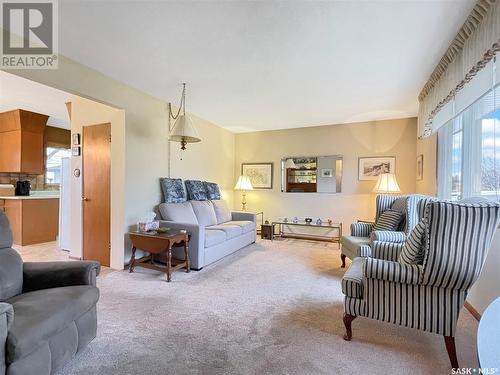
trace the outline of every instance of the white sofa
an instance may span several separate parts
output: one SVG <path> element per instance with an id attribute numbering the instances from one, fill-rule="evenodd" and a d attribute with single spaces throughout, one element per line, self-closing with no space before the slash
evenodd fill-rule
<path id="1" fill-rule="evenodd" d="M 205 201 L 196 201 L 192 200 L 180 203 L 163 203 L 158 207 L 161 217 L 160 226 L 175 229 L 185 229 L 191 233 L 191 238 L 189 242 L 189 255 L 192 268 L 198 270 L 256 241 L 256 215 L 248 212 L 232 212 L 225 201 L 221 200 Z M 183 249 L 174 249 L 174 255 L 183 260 Z"/>

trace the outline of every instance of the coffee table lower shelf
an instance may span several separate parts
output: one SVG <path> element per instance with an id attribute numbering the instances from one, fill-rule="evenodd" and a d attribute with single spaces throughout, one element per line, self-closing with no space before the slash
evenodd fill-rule
<path id="1" fill-rule="evenodd" d="M 340 242 L 342 235 L 342 223 L 334 223 L 330 225 L 320 225 L 304 223 L 282 222 L 272 222 L 272 233 L 271 239 L 274 239 L 276 237 L 289 238 L 293 238 L 311 240 L 327 242 L 336 243 L 340 246 Z M 283 226 L 296 226 L 308 228 L 319 229 L 332 229 L 336 231 L 337 235 L 332 236 L 328 236 L 311 234 L 303 234 L 286 232 L 283 230 Z M 278 230 L 275 231 L 276 226 L 278 226 Z"/>

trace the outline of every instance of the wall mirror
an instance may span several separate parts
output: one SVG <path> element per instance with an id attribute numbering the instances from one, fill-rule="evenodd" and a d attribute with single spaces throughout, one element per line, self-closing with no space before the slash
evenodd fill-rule
<path id="1" fill-rule="evenodd" d="M 341 193 L 342 167 L 342 155 L 328 155 L 330 156 L 286 157 L 281 160 L 281 191 L 289 193 Z"/>

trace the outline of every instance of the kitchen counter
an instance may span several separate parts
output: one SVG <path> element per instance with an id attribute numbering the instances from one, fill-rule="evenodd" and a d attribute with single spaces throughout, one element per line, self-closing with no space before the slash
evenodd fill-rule
<path id="1" fill-rule="evenodd" d="M 0 200 L 23 200 L 42 199 L 60 199 L 59 195 L 31 195 L 29 196 L 0 196 Z"/>

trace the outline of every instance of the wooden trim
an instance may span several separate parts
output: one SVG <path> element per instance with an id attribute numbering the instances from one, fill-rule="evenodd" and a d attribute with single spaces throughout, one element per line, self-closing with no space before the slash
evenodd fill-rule
<path id="1" fill-rule="evenodd" d="M 44 134 L 44 140 L 45 148 L 48 147 L 62 148 L 71 149 L 71 131 L 67 129 L 63 129 L 50 126 L 46 126 Z"/>
<path id="2" fill-rule="evenodd" d="M 481 317 L 481 315 L 467 300 L 464 305 L 465 307 L 477 321 L 480 321 Z"/>

